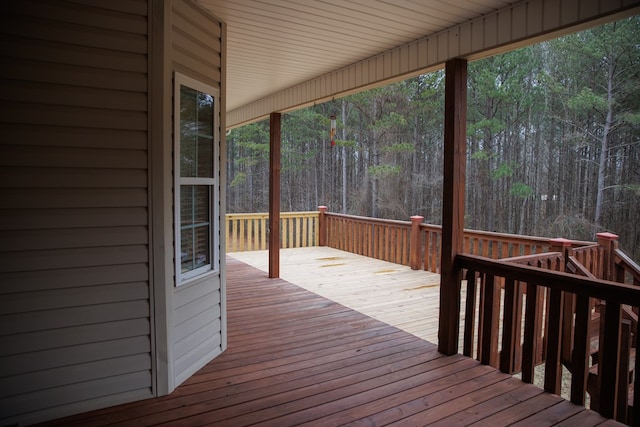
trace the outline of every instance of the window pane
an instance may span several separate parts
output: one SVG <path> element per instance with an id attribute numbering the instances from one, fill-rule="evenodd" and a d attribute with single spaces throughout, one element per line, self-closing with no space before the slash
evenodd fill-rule
<path id="1" fill-rule="evenodd" d="M 197 162 L 197 177 L 213 178 L 213 147 L 212 138 L 200 135 L 199 134 L 197 144 L 198 153 Z"/>
<path id="2" fill-rule="evenodd" d="M 211 187 L 206 185 L 182 185 L 180 188 L 180 194 L 181 262 L 181 271 L 183 274 L 198 268 L 211 264 L 211 231 L 210 227 L 211 223 L 211 204 L 210 199 Z"/>
<path id="3" fill-rule="evenodd" d="M 209 211 L 210 207 L 209 196 L 209 186 L 194 186 L 194 195 L 195 199 L 194 201 L 193 222 L 195 225 L 205 223 L 209 223 Z"/>
<path id="4" fill-rule="evenodd" d="M 195 252 L 194 261 L 194 268 L 198 268 L 210 264 L 210 247 L 209 243 L 210 235 L 209 225 L 199 226 L 194 229 L 194 254 Z"/>
<path id="5" fill-rule="evenodd" d="M 181 85 L 180 94 L 180 173 L 182 177 L 191 177 L 196 176 L 197 154 L 197 136 L 198 130 L 196 102 L 197 94 L 196 90 Z"/>
<path id="6" fill-rule="evenodd" d="M 194 269 L 193 260 L 194 259 L 193 252 L 193 236 L 192 229 L 188 228 L 181 231 L 181 273 L 186 273 Z"/>
<path id="7" fill-rule="evenodd" d="M 214 101 L 212 96 L 206 93 L 198 92 L 198 133 L 202 135 L 213 135 L 213 123 Z"/>

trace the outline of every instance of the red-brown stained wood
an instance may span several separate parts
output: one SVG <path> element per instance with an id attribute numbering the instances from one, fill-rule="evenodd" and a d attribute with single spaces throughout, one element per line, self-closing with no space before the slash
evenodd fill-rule
<path id="1" fill-rule="evenodd" d="M 496 289 L 495 276 L 486 275 L 485 280 L 482 298 L 482 315 L 481 320 L 482 333 L 481 352 L 480 361 L 484 364 L 497 367 L 498 316 L 498 312 L 500 305 L 498 289 Z"/>
<path id="2" fill-rule="evenodd" d="M 622 422 L 627 422 L 628 412 L 629 383 L 628 379 L 630 363 L 631 337 L 631 321 L 624 319 L 621 322 L 621 337 L 618 381 L 617 388 L 618 396 L 616 408 L 616 419 Z"/>
<path id="3" fill-rule="evenodd" d="M 561 332 L 564 298 L 564 294 L 561 290 L 552 289 L 550 292 L 548 318 L 548 327 L 545 333 L 547 336 L 548 342 L 545 364 L 545 371 L 544 390 L 552 393 L 560 394 L 562 374 L 561 355 L 561 344 L 562 339 Z"/>
<path id="4" fill-rule="evenodd" d="M 521 306 L 522 299 L 520 299 L 519 288 L 516 281 L 512 279 L 507 279 L 504 286 L 505 292 L 504 298 L 502 348 L 500 355 L 500 371 L 507 373 L 514 373 L 516 352 L 516 347 L 520 346 L 519 332 L 521 328 L 520 320 L 521 318 L 521 310 L 517 309 Z"/>
<path id="5" fill-rule="evenodd" d="M 621 341 L 621 304 L 610 301 L 607 301 L 605 313 L 604 332 L 601 336 L 600 347 L 599 365 L 602 373 L 599 379 L 600 385 L 600 401 L 599 412 L 604 416 L 608 418 L 615 418 L 618 398 L 618 389 L 616 384 L 618 379 L 619 374 L 618 363 L 620 353 Z"/>
<path id="6" fill-rule="evenodd" d="M 584 405 L 590 354 L 589 350 L 591 314 L 591 303 L 589 298 L 578 295 L 575 300 L 575 327 L 573 335 L 573 352 L 571 360 L 571 366 L 573 371 L 571 385 L 571 401 L 576 404 Z"/>
<path id="7" fill-rule="evenodd" d="M 279 267 L 280 233 L 280 192 L 281 148 L 281 114 L 273 112 L 270 116 L 270 165 L 269 188 L 269 278 L 276 278 L 280 276 Z"/>
<path id="8" fill-rule="evenodd" d="M 535 284 L 527 283 L 527 290 L 525 316 L 525 327 L 523 347 L 522 366 L 522 378 L 524 382 L 532 383 L 533 379 L 535 364 L 535 356 L 538 352 L 538 339 L 539 325 L 537 321 L 537 315 L 539 302 L 538 293 L 538 288 Z"/>
<path id="9" fill-rule="evenodd" d="M 475 332 L 475 323 L 476 314 L 475 310 L 476 304 L 476 289 L 477 273 L 470 270 L 466 273 L 465 277 L 467 284 L 465 308 L 465 315 L 463 349 L 463 354 L 468 357 L 473 357 L 474 340 Z"/>
<path id="10" fill-rule="evenodd" d="M 442 211 L 444 212 L 442 230 L 441 282 L 439 324 L 439 350 L 445 354 L 455 354 L 458 350 L 458 333 L 460 305 L 460 293 L 461 271 L 455 268 L 455 257 L 463 251 L 465 198 L 467 85 L 467 61 L 462 59 L 455 59 L 445 62 L 445 106 L 444 129 L 444 177 Z"/>
<path id="11" fill-rule="evenodd" d="M 372 423 L 429 424 L 429 420 L 446 425 L 507 425 L 507 421 L 537 420 L 546 425 L 585 414 L 580 427 L 596 424 L 592 420 L 603 421 L 598 415 L 575 406 L 558 405 L 562 400 L 462 355 L 443 356 L 435 345 L 279 279 L 268 279 L 263 272 L 229 258 L 227 266 L 228 316 L 229 327 L 227 351 L 208 364 L 168 396 L 131 403 L 88 413 L 50 423 L 54 425 L 78 426 L 167 424 L 177 426 L 208 425 L 222 426 L 265 425 L 368 425 Z"/>

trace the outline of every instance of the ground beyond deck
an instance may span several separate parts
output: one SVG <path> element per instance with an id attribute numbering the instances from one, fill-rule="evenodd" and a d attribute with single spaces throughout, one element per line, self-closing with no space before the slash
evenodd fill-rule
<path id="1" fill-rule="evenodd" d="M 310 425 L 317 426 L 427 425 L 440 426 L 573 425 L 583 427 L 598 425 L 618 425 L 591 412 L 461 355 L 445 357 L 429 342 L 280 279 L 268 279 L 264 272 L 229 257 L 228 262 L 228 349 L 168 396 L 97 411 L 59 421 L 63 425 L 195 425 L 235 426 L 253 425 L 274 426 Z"/>

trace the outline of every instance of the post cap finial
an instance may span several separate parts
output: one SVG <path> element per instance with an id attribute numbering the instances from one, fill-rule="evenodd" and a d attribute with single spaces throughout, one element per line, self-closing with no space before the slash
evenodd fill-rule
<path id="1" fill-rule="evenodd" d="M 615 234 L 608 232 L 603 232 L 601 233 L 597 233 L 596 235 L 598 239 L 605 240 L 617 240 L 619 236 Z"/>

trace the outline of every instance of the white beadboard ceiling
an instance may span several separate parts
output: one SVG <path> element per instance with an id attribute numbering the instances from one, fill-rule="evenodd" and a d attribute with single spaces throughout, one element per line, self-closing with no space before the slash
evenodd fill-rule
<path id="1" fill-rule="evenodd" d="M 227 126 L 234 126 L 263 118 L 271 111 L 285 111 L 362 88 L 369 84 L 379 84 L 424 70 L 457 55 L 468 56 L 537 39 L 545 35 L 582 28 L 626 15 L 639 13 L 640 0 L 295 0 L 195 0 L 227 24 Z"/>
<path id="2" fill-rule="evenodd" d="M 273 93 L 412 41 L 505 7 L 514 2 L 499 0 L 199 0 L 200 4 L 227 23 L 227 109 L 232 110 Z"/>

